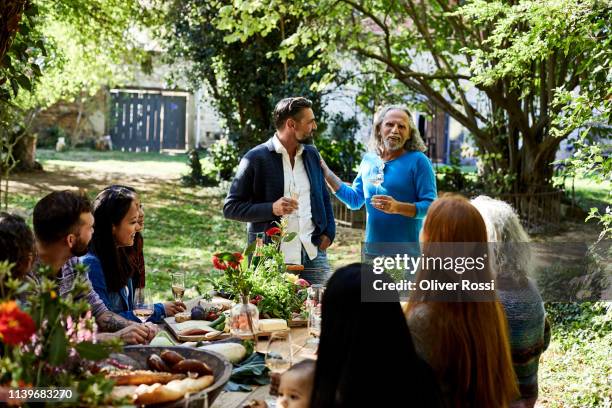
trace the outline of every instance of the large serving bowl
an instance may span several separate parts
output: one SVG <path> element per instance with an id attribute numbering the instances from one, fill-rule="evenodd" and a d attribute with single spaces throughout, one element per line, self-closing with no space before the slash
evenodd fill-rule
<path id="1" fill-rule="evenodd" d="M 195 408 L 205 406 L 206 397 L 208 400 L 208 407 L 216 399 L 231 376 L 232 366 L 229 361 L 219 354 L 211 351 L 203 350 L 187 347 L 170 346 L 166 347 L 150 346 L 125 346 L 123 353 L 137 362 L 138 366 L 134 369 L 148 369 L 147 364 L 147 359 L 151 354 L 155 354 L 159 355 L 163 350 L 171 350 L 176 352 L 186 358 L 199 360 L 205 363 L 212 369 L 215 380 L 213 384 L 197 393 L 189 395 L 187 399 L 183 398 L 167 403 L 153 405 L 160 408 L 183 407 Z"/>

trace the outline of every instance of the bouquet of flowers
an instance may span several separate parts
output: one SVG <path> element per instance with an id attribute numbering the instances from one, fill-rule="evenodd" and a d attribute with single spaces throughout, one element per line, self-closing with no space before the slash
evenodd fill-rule
<path id="1" fill-rule="evenodd" d="M 107 358 L 111 351 L 119 348 L 119 343 L 96 343 L 94 336 L 96 327 L 86 300 L 74 301 L 75 296 L 83 293 L 86 288 L 83 280 L 77 280 L 72 294 L 60 297 L 56 279 L 48 268 L 42 268 L 39 272 L 40 282 L 13 278 L 10 273 L 11 265 L 3 261 L 0 265 L 0 394 L 7 394 L 10 388 L 51 387 L 75 387 L 79 405 L 94 406 L 101 404 L 113 387 L 113 382 L 104 378 L 101 374 L 92 374 L 89 368 L 94 366 L 93 362 Z"/>
<path id="2" fill-rule="evenodd" d="M 212 260 L 215 268 L 224 272 L 215 274 L 207 279 L 216 291 L 225 292 L 236 298 L 243 297 L 258 307 L 261 316 L 269 318 L 282 318 L 290 320 L 294 314 L 301 314 L 304 310 L 304 302 L 307 298 L 305 289 L 309 286 L 308 282 L 291 273 L 287 273 L 283 254 L 280 249 L 281 243 L 291 241 L 296 237 L 297 233 L 286 233 L 286 221 L 282 219 L 280 223 L 264 232 L 270 242 L 267 244 L 254 242 L 250 244 L 244 252 L 221 252 L 214 255 Z"/>

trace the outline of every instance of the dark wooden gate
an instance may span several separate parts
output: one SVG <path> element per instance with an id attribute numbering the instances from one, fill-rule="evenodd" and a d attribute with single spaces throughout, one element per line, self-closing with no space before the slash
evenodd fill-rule
<path id="1" fill-rule="evenodd" d="M 186 150 L 186 116 L 187 96 L 173 94 L 165 95 L 163 91 L 137 90 L 119 90 L 111 90 L 111 103 L 109 127 L 113 145 L 113 149 L 125 151 L 158 151 L 171 149 Z"/>

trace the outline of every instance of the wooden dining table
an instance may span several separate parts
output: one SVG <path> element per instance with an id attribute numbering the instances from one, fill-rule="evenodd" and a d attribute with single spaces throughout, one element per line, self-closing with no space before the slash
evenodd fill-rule
<path id="1" fill-rule="evenodd" d="M 251 392 L 231 392 L 223 391 L 211 406 L 211 408 L 239 408 L 246 404 L 252 400 L 264 400 L 270 397 L 269 393 L 270 385 L 260 386 L 253 385 Z M 290 328 L 292 346 L 293 364 L 306 358 L 316 359 L 316 355 L 312 351 L 311 347 L 306 346 L 306 342 L 309 338 L 307 327 Z M 267 338 L 261 338 L 258 342 L 256 350 L 265 352 L 267 345 Z"/>
<path id="2" fill-rule="evenodd" d="M 252 385 L 252 391 L 248 392 L 233 392 L 223 391 L 209 408 L 240 408 L 253 399 L 264 400 L 269 397 L 270 385 L 260 386 L 256 385 Z M 292 356 L 293 364 L 307 358 L 316 359 L 316 355 L 312 343 L 306 343 L 310 338 L 307 327 L 291 327 L 290 331 L 292 347 Z M 267 337 L 260 337 L 254 350 L 262 352 L 266 352 L 268 339 Z M 164 323 L 159 325 L 161 330 L 167 332 L 176 342 L 180 346 L 180 341 L 176 340 Z M 198 303 L 198 298 L 185 303 L 188 310 Z"/>

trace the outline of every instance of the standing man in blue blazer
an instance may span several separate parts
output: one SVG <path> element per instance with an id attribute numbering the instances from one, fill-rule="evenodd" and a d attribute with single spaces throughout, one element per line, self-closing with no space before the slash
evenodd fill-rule
<path id="1" fill-rule="evenodd" d="M 283 98 L 276 106 L 273 115 L 276 133 L 266 142 L 255 147 L 246 153 L 241 161 L 224 204 L 224 214 L 226 218 L 246 222 L 250 241 L 256 232 L 264 232 L 283 216 L 288 218 L 288 232 L 297 232 L 297 237 L 291 241 L 282 243 L 281 248 L 285 256 L 285 262 L 291 264 L 303 264 L 304 270 L 300 276 L 311 283 L 325 283 L 330 273 L 326 252 L 335 237 L 335 223 L 329 195 L 320 164 L 320 155 L 312 144 L 313 134 L 317 127 L 311 101 L 302 97 Z"/>

